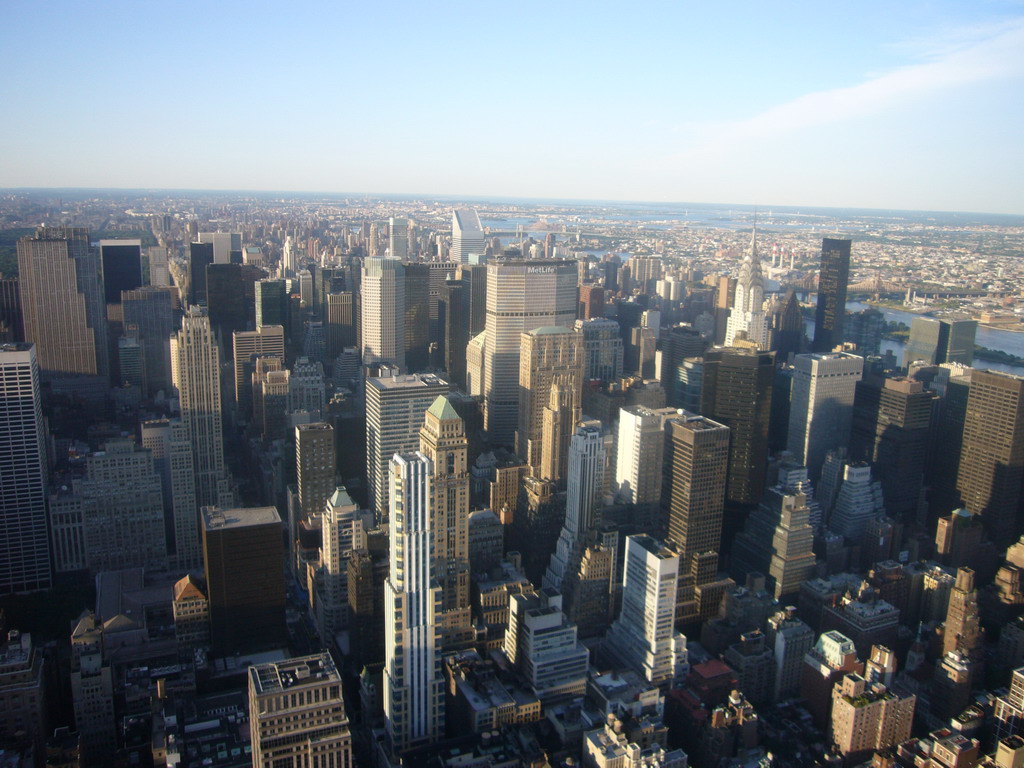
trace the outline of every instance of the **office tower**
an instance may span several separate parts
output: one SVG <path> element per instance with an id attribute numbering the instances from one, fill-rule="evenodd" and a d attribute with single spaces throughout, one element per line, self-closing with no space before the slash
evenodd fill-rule
<path id="1" fill-rule="evenodd" d="M 551 484 L 553 488 L 563 490 L 566 482 L 569 445 L 574 428 L 581 417 L 577 392 L 572 386 L 557 380 L 551 385 L 548 403 L 542 414 L 542 423 L 540 452 L 540 465 L 533 471 L 534 476 Z"/>
<path id="2" fill-rule="evenodd" d="M 856 382 L 850 450 L 852 459 L 871 462 L 881 483 L 888 512 L 894 516 L 915 519 L 921 500 L 926 462 L 931 444 L 933 415 L 937 410 L 938 394 L 924 389 L 921 382 L 902 378 L 877 379 L 873 377 Z"/>
<path id="3" fill-rule="evenodd" d="M 689 671 L 686 638 L 674 628 L 680 558 L 677 551 L 647 535 L 626 536 L 624 581 L 621 613 L 609 629 L 606 641 L 611 651 L 622 663 L 653 684 L 666 687 L 680 685 Z"/>
<path id="4" fill-rule="evenodd" d="M 812 344 L 812 353 L 827 354 L 843 342 L 843 326 L 846 309 L 846 299 L 851 250 L 851 241 L 838 239 L 824 238 L 822 242 L 821 262 L 819 274 L 814 338 Z"/>
<path id="5" fill-rule="evenodd" d="M 624 348 L 617 321 L 600 317 L 591 319 L 581 319 L 576 321 L 575 330 L 582 335 L 585 359 L 584 381 L 599 380 L 605 382 L 619 381 L 623 374 Z"/>
<path id="6" fill-rule="evenodd" d="M 324 422 L 316 422 L 295 426 L 296 480 L 299 508 L 304 519 L 320 514 L 326 501 L 336 488 L 336 472 L 335 434 L 332 425 Z"/>
<path id="7" fill-rule="evenodd" d="M 943 654 L 955 651 L 973 661 L 978 661 L 984 654 L 983 640 L 985 631 L 981 628 L 978 601 L 978 593 L 975 587 L 975 572 L 969 568 L 958 568 L 955 584 L 950 594 L 943 636 Z"/>
<path id="8" fill-rule="evenodd" d="M 252 415 L 252 376 L 255 370 L 255 360 L 259 358 L 275 358 L 284 366 L 285 356 L 285 339 L 284 328 L 279 325 L 263 325 L 252 331 L 233 333 L 234 378 L 234 387 L 237 417 L 244 422 L 248 422 Z"/>
<path id="9" fill-rule="evenodd" d="M 872 307 L 858 312 L 850 313 L 845 321 L 844 341 L 855 344 L 857 353 L 863 357 L 879 355 L 882 336 L 885 329 L 885 319 L 881 312 Z"/>
<path id="10" fill-rule="evenodd" d="M 214 248 L 212 243 L 191 242 L 189 246 L 188 279 L 187 305 L 191 306 L 196 305 L 207 306 L 207 286 L 206 281 L 207 267 L 214 263 Z"/>
<path id="11" fill-rule="evenodd" d="M 576 318 L 577 267 L 575 261 L 538 261 L 503 259 L 487 264 L 486 323 L 482 365 L 485 428 L 493 445 L 512 445 L 518 424 L 520 354 L 521 336 L 524 332 L 545 326 L 571 326 Z"/>
<path id="12" fill-rule="evenodd" d="M 431 742 L 442 734 L 444 722 L 444 689 L 441 671 L 441 645 L 439 616 L 442 598 L 432 562 L 433 519 L 430 511 L 434 466 L 427 457 L 418 452 L 397 454 L 390 461 L 390 572 L 385 586 L 386 656 L 383 687 L 387 734 L 393 750 L 400 753 L 412 747 Z"/>
<path id="13" fill-rule="evenodd" d="M 141 426 L 141 445 L 152 454 L 154 469 L 161 478 L 163 493 L 165 528 L 170 534 L 167 543 L 169 567 L 173 570 L 192 570 L 201 566 L 202 560 L 199 519 L 195 493 L 194 464 L 192 454 L 192 445 L 187 426 L 179 419 L 164 419 L 143 422 Z"/>
<path id="14" fill-rule="evenodd" d="M 0 739 L 13 748 L 9 754 L 17 755 L 21 747 L 29 747 L 26 752 L 31 753 L 32 748 L 39 749 L 45 739 L 51 735 L 47 728 L 47 710 L 46 681 L 49 676 L 47 662 L 40 648 L 33 644 L 31 634 L 9 629 L 0 640 Z M 20 760 L 14 757 L 15 764 Z"/>
<path id="15" fill-rule="evenodd" d="M 486 329 L 487 317 L 487 304 L 488 270 L 487 266 L 482 264 L 463 264 L 457 267 L 456 277 L 461 280 L 464 286 L 462 294 L 463 304 L 463 317 L 468 318 L 468 337 L 471 338 L 481 333 Z"/>
<path id="16" fill-rule="evenodd" d="M 733 346 L 737 340 L 743 339 L 757 345 L 758 350 L 767 350 L 769 346 L 769 325 L 767 316 L 764 310 L 764 281 L 756 245 L 756 228 L 752 234 L 750 248 L 741 265 L 735 288 L 734 302 L 727 323 L 724 346 Z"/>
<path id="17" fill-rule="evenodd" d="M 869 522 L 880 515 L 885 515 L 886 509 L 880 482 L 873 479 L 870 466 L 863 463 L 845 464 L 841 483 L 834 506 L 827 518 L 828 529 L 836 533 L 842 535 L 852 542 L 860 542 L 864 535 Z"/>
<path id="18" fill-rule="evenodd" d="M 552 385 L 558 384 L 573 394 L 575 408 L 579 408 L 582 397 L 583 369 L 583 348 L 581 335 L 567 327 L 545 326 L 522 333 L 521 340 L 519 378 L 519 423 L 517 433 L 517 453 L 538 473 L 541 462 L 541 443 L 544 407 L 549 404 Z"/>
<path id="19" fill-rule="evenodd" d="M 19 281 L 17 277 L 4 277 L 0 274 L 0 342 L 15 342 L 22 341 L 24 337 Z"/>
<path id="20" fill-rule="evenodd" d="M 934 451 L 926 465 L 926 482 L 931 488 L 929 495 L 929 511 L 932 516 L 948 514 L 950 510 L 962 506 L 962 499 L 958 486 L 965 422 L 970 389 L 970 374 L 974 373 L 974 369 L 967 369 L 968 376 L 950 376 L 938 406 L 935 421 L 934 445 L 944 446 L 942 451 Z"/>
<path id="21" fill-rule="evenodd" d="M 99 241 L 99 249 L 102 266 L 104 301 L 106 305 L 121 304 L 121 292 L 137 289 L 143 286 L 141 257 L 142 245 L 141 240 L 104 239 Z"/>
<path id="22" fill-rule="evenodd" d="M 325 339 L 325 355 L 328 363 L 332 363 L 347 348 L 357 346 L 357 299 L 353 292 L 328 293 L 325 297 L 324 325 Z"/>
<path id="23" fill-rule="evenodd" d="M 397 260 L 371 258 L 364 260 L 362 273 L 361 312 L 362 361 L 364 365 L 380 362 L 387 362 L 405 370 L 406 328 L 406 302 L 405 266 Z"/>
<path id="24" fill-rule="evenodd" d="M 441 363 L 451 379 L 458 386 L 467 390 L 466 374 L 467 362 L 466 347 L 469 342 L 469 327 L 468 318 L 464 316 L 465 303 L 463 294 L 467 288 L 462 281 L 451 276 L 440 290 L 436 305 L 438 313 L 438 335 Z"/>
<path id="25" fill-rule="evenodd" d="M 796 617 L 796 609 L 791 606 L 772 615 L 768 620 L 766 632 L 766 639 L 769 646 L 773 650 L 775 659 L 775 679 L 773 689 L 773 701 L 778 702 L 794 698 L 799 695 L 800 676 L 805 656 L 814 645 L 815 633 L 807 624 Z"/>
<path id="26" fill-rule="evenodd" d="M 342 680 L 328 651 L 322 651 L 313 655 L 254 665 L 248 669 L 248 703 L 252 751 L 252 767 L 257 768 L 276 768 L 282 765 L 313 765 L 336 768 L 353 768 L 352 739 L 342 693 Z"/>
<path id="27" fill-rule="evenodd" d="M 728 503 L 740 505 L 751 505 L 759 502 L 765 483 L 765 470 L 768 458 L 768 437 L 775 366 L 774 353 L 743 348 L 716 347 L 705 352 L 702 381 L 702 404 L 700 413 L 729 427 L 731 437 L 728 482 L 726 496 Z"/>
<path id="28" fill-rule="evenodd" d="M 25 340 L 34 344 L 40 374 L 44 380 L 80 376 L 90 376 L 105 380 L 109 374 L 107 327 L 102 278 L 102 265 L 96 252 L 90 248 L 88 229 L 62 228 L 51 229 L 39 227 L 33 236 L 18 240 L 19 285 Z"/>
<path id="29" fill-rule="evenodd" d="M 405 275 L 404 286 L 405 294 L 404 307 L 405 317 L 404 321 L 405 337 L 405 364 L 410 372 L 418 372 L 427 368 L 430 342 L 430 305 L 431 301 L 429 281 L 432 270 L 429 264 L 404 264 Z"/>
<path id="30" fill-rule="evenodd" d="M 82 756 L 86 764 L 108 765 L 116 745 L 116 725 L 114 707 L 113 671 L 104 653 L 104 629 L 92 612 L 86 612 L 80 617 L 71 633 L 71 687 L 75 726 L 81 737 Z"/>
<path id="31" fill-rule="evenodd" d="M 35 346 L 30 343 L 0 343 L 0 446 L 0 517 L 3 521 L 3 530 L 0 534 L 0 594 L 48 589 L 51 585 L 50 548 L 47 527 L 47 454 L 41 409 L 39 374 Z"/>
<path id="32" fill-rule="evenodd" d="M 282 370 L 280 361 L 273 357 L 257 358 L 252 381 L 253 423 L 261 438 L 265 441 L 281 440 L 286 438 L 288 430 L 288 418 L 287 413 L 290 396 L 290 371 Z"/>
<path id="33" fill-rule="evenodd" d="M 1019 737 L 1024 730 L 1024 666 L 1013 671 L 1008 692 L 996 698 L 993 710 L 994 730 L 997 738 L 1001 739 Z M 1020 763 L 1011 763 L 1015 768 L 1019 768 Z M 1019 746 L 1024 749 L 1024 742 Z"/>
<path id="34" fill-rule="evenodd" d="M 557 590 L 562 590 L 563 581 L 579 564 L 579 551 L 582 547 L 584 534 L 594 527 L 596 514 L 604 479 L 605 455 L 604 443 L 600 423 L 595 421 L 582 423 L 576 430 L 570 441 L 568 461 L 568 481 L 565 520 L 544 581 L 544 586 Z"/>
<path id="35" fill-rule="evenodd" d="M 436 375 L 417 375 L 371 378 L 366 380 L 366 427 L 367 477 L 370 507 L 381 518 L 387 515 L 390 477 L 389 462 L 394 454 L 415 451 L 419 446 L 419 433 L 427 410 L 439 396 L 448 393 L 450 384 Z"/>
<path id="36" fill-rule="evenodd" d="M 465 431 L 465 424 L 447 395 L 440 395 L 427 410 L 419 436 L 420 453 L 430 461 L 432 475 L 428 498 L 434 578 L 441 588 L 441 601 L 436 619 L 441 628 L 441 642 L 444 647 L 471 642 L 474 636 L 470 614 L 469 527 L 469 468 L 467 458 L 468 442 Z"/>
<path id="37" fill-rule="evenodd" d="M 321 509 L 321 524 L 322 542 L 319 553 L 320 569 L 311 602 L 317 626 L 322 636 L 330 637 L 349 626 L 348 615 L 348 559 L 354 548 L 354 529 L 358 508 L 343 486 L 336 486 Z"/>
<path id="38" fill-rule="evenodd" d="M 408 219 L 392 217 L 389 219 L 388 236 L 388 258 L 404 261 L 409 257 L 409 233 L 410 223 Z"/>
<path id="39" fill-rule="evenodd" d="M 625 349 L 625 361 L 624 365 L 626 372 L 644 379 L 653 379 L 655 374 L 657 332 L 653 327 L 642 326 L 631 329 L 629 345 Z"/>
<path id="40" fill-rule="evenodd" d="M 832 630 L 821 633 L 810 650 L 804 658 L 800 681 L 800 697 L 804 700 L 816 726 L 823 729 L 827 727 L 828 717 L 833 690 L 845 674 L 863 672 L 864 664 L 858 660 L 855 646 L 852 640 L 840 632 Z"/>
<path id="41" fill-rule="evenodd" d="M 214 339 L 208 318 L 200 308 L 193 307 L 183 317 L 181 330 L 171 337 L 172 378 L 178 393 L 182 420 L 188 429 L 192 444 L 196 483 L 196 501 L 198 506 L 221 504 L 228 492 L 223 453 L 223 434 L 221 412 L 220 365 L 219 349 Z"/>
<path id="42" fill-rule="evenodd" d="M 198 236 L 200 243 L 212 245 L 213 264 L 241 263 L 241 234 L 225 232 L 200 232 Z"/>
<path id="43" fill-rule="evenodd" d="M 654 284 L 664 276 L 664 264 L 661 256 L 649 255 L 632 256 L 628 261 L 631 279 L 635 288 L 639 288 L 641 293 L 654 293 Z"/>
<path id="44" fill-rule="evenodd" d="M 87 568 L 93 572 L 148 566 L 165 561 L 167 551 L 161 477 L 155 470 L 151 451 L 137 447 L 130 439 L 109 440 L 102 450 L 87 456 L 85 477 L 74 484 L 74 490 L 83 500 L 83 523 Z"/>
<path id="45" fill-rule="evenodd" d="M 148 397 L 155 397 L 160 390 L 169 393 L 171 385 L 170 338 L 173 331 L 173 319 L 172 296 L 166 288 L 144 287 L 124 292 L 120 298 L 125 328 L 134 328 L 136 335 L 140 340 L 144 365 L 145 383 L 143 391 Z"/>
<path id="46" fill-rule="evenodd" d="M 694 590 L 716 579 L 724 513 L 730 433 L 728 427 L 704 417 L 684 412 L 666 422 L 666 452 L 662 493 L 662 509 L 667 522 L 667 538 L 679 552 L 680 566 L 679 609 L 676 616 L 683 622 L 691 623 L 700 609 Z"/>
<path id="47" fill-rule="evenodd" d="M 857 764 L 870 757 L 874 751 L 894 747 L 910 737 L 916 703 L 916 694 L 904 695 L 889 689 L 883 683 L 871 683 L 858 674 L 850 672 L 834 688 L 832 696 L 831 732 L 834 745 L 849 765 Z"/>
<path id="48" fill-rule="evenodd" d="M 567 620 L 562 610 L 562 597 L 556 590 L 544 589 L 527 591 L 511 595 L 509 607 L 509 619 L 503 642 L 503 650 L 510 663 L 524 678 L 529 688 L 544 704 L 582 695 L 585 691 L 589 661 L 589 650 L 578 639 L 577 627 Z"/>
<path id="49" fill-rule="evenodd" d="M 737 536 L 732 552 L 732 575 L 740 584 L 750 572 L 765 574 L 767 589 L 779 600 L 797 597 L 802 582 L 812 576 L 816 561 L 813 549 L 813 530 L 809 522 L 809 509 L 804 492 L 788 493 L 784 488 L 776 487 L 767 490 L 761 503 L 751 514 L 742 533 Z"/>
<path id="50" fill-rule="evenodd" d="M 957 484 L 966 509 L 981 516 L 991 539 L 998 545 L 1005 546 L 1021 532 L 1018 520 L 1024 475 L 1024 377 L 989 370 L 975 370 L 972 374 L 964 424 L 962 448 Z"/>
<path id="51" fill-rule="evenodd" d="M 166 288 L 171 286 L 171 280 L 169 268 L 169 248 L 158 246 L 146 247 L 146 256 L 149 266 L 149 276 L 148 285 L 153 287 Z"/>
<path id="52" fill-rule="evenodd" d="M 262 326 L 288 326 L 289 316 L 287 281 L 283 279 L 260 279 L 254 285 L 255 323 L 257 330 Z"/>
<path id="53" fill-rule="evenodd" d="M 938 519 L 935 540 L 935 559 L 943 565 L 953 568 L 967 567 L 976 568 L 984 565 L 978 559 L 984 552 L 985 535 L 981 517 L 961 508 Z"/>
<path id="54" fill-rule="evenodd" d="M 681 373 L 680 369 L 686 359 L 702 356 L 707 346 L 706 340 L 698 330 L 690 325 L 680 324 L 669 329 L 663 352 L 661 374 L 662 385 L 665 389 L 668 405 L 675 407 L 686 407 L 681 404 L 685 398 L 680 386 Z"/>
<path id="55" fill-rule="evenodd" d="M 804 335 L 804 324 L 799 302 L 793 289 L 789 289 L 785 298 L 772 315 L 772 348 L 776 353 L 777 360 L 781 362 L 787 362 L 791 355 L 801 354 Z"/>
<path id="56" fill-rule="evenodd" d="M 291 277 L 296 273 L 298 268 L 297 259 L 297 253 L 292 236 L 286 235 L 282 250 L 281 270 L 281 274 L 286 277 Z"/>
<path id="57" fill-rule="evenodd" d="M 213 331 L 227 358 L 232 356 L 233 333 L 248 330 L 255 327 L 255 284 L 267 274 L 258 267 L 240 264 L 214 264 L 207 267 L 207 288 L 208 314 Z"/>
<path id="58" fill-rule="evenodd" d="M 291 369 L 289 380 L 289 397 L 287 409 L 290 412 L 301 412 L 308 413 L 312 419 L 320 420 L 326 411 L 326 398 L 325 379 L 323 365 L 318 361 L 303 357 L 299 357 Z"/>
<path id="59" fill-rule="evenodd" d="M 471 255 L 482 256 L 485 250 L 484 243 L 485 237 L 477 209 L 454 209 L 452 217 L 452 244 L 449 260 L 462 264 L 470 263 Z"/>
<path id="60" fill-rule="evenodd" d="M 787 447 L 799 463 L 807 466 L 811 481 L 817 481 L 828 450 L 848 445 L 850 435 L 856 382 L 861 381 L 864 359 L 848 353 L 798 355 L 794 359 L 794 369 L 791 390 L 789 423 Z"/>
<path id="61" fill-rule="evenodd" d="M 284 555 L 281 533 L 282 520 L 274 507 L 223 509 L 205 506 L 201 510 L 203 563 L 209 598 L 212 654 L 220 656 L 281 647 L 286 641 Z"/>
<path id="62" fill-rule="evenodd" d="M 596 319 L 603 319 L 604 315 L 604 289 L 598 285 L 581 285 L 579 288 L 580 299 L 579 300 L 579 319 L 584 322 Z M 545 258 L 551 258 L 550 254 Z"/>
<path id="63" fill-rule="evenodd" d="M 946 363 L 959 363 L 970 366 L 973 361 L 976 333 L 978 324 L 976 320 L 962 320 L 954 321 L 918 316 L 913 318 L 909 339 L 905 349 L 902 364 L 906 367 L 920 360 L 929 365 L 940 365 Z"/>
<path id="64" fill-rule="evenodd" d="M 629 504 L 656 504 L 660 503 L 663 474 L 663 460 L 665 444 L 664 421 L 668 415 L 675 415 L 676 411 L 669 409 L 652 410 L 643 406 L 629 406 L 620 410 L 616 442 L 614 476 L 612 486 L 618 502 Z"/>

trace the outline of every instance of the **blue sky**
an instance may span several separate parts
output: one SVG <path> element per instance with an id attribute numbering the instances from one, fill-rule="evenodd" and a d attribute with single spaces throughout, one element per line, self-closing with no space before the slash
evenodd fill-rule
<path id="1" fill-rule="evenodd" d="M 1024 2 L 734 2 L 300 3 L 222 2 L 39 2 L 8 0 L 0 32 L 0 186 L 56 186 L 250 189 L 849 206 L 1024 213 Z"/>

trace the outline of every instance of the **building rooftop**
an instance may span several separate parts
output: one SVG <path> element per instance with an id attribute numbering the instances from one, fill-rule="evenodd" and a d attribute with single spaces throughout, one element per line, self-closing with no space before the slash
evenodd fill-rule
<path id="1" fill-rule="evenodd" d="M 263 507 L 239 508 L 224 510 L 214 507 L 202 507 L 202 513 L 203 525 L 209 530 L 224 530 L 242 528 L 260 525 L 281 524 L 281 518 L 276 508 L 271 506 Z"/>
<path id="2" fill-rule="evenodd" d="M 439 395 L 427 411 L 427 413 L 442 421 L 453 420 L 457 420 L 461 418 L 449 399 L 449 398 L 443 395 Z"/>
<path id="3" fill-rule="evenodd" d="M 525 332 L 530 336 L 546 335 L 569 334 L 575 333 L 574 330 L 565 326 L 541 326 Z"/>
<path id="4" fill-rule="evenodd" d="M 450 386 L 448 381 L 434 374 L 412 374 L 370 378 L 365 381 L 367 385 L 375 389 L 385 391 L 402 389 L 423 388 L 430 386 Z"/>
<path id="5" fill-rule="evenodd" d="M 258 696 L 277 693 L 294 688 L 311 685 L 321 685 L 326 682 L 341 682 L 340 676 L 329 653 L 325 651 L 320 653 L 281 661 L 255 665 L 249 668 L 249 675 Z"/>

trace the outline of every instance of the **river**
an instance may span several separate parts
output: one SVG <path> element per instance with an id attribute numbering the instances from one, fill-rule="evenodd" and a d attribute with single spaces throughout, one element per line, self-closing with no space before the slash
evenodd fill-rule
<path id="1" fill-rule="evenodd" d="M 991 349 L 1001 351 L 1018 356 L 1024 357 L 1024 333 L 993 329 L 978 326 L 976 344 Z M 973 364 L 975 368 L 997 370 L 1024 376 L 1024 367 L 983 360 L 975 358 Z M 889 308 L 877 307 L 887 322 L 901 322 L 909 326 L 918 314 Z M 883 338 L 881 345 L 881 351 L 891 350 L 896 357 L 897 361 L 902 362 L 905 343 Z M 848 311 L 855 312 L 870 308 L 869 304 L 858 301 L 849 301 L 846 306 Z M 805 329 L 809 338 L 813 337 L 814 325 L 813 319 L 805 319 Z"/>

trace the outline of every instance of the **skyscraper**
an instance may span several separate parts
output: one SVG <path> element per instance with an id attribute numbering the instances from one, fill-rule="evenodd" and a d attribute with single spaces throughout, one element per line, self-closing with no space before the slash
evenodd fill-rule
<path id="1" fill-rule="evenodd" d="M 50 547 L 47 529 L 47 482 L 46 449 L 41 410 L 38 364 L 34 345 L 30 343 L 0 343 L 0 522 L 0 594 L 47 589 L 51 586 Z"/>
<path id="2" fill-rule="evenodd" d="M 109 374 L 107 328 L 103 288 L 102 265 L 96 252 L 90 247 L 88 230 L 80 228 L 50 229 L 39 227 L 33 237 L 24 237 L 18 241 L 19 282 L 25 341 L 34 343 L 40 374 L 44 380 L 85 375 L 105 379 Z"/>
<path id="3" fill-rule="evenodd" d="M 750 248 L 741 265 L 736 285 L 734 303 L 727 322 L 724 346 L 733 346 L 738 339 L 743 339 L 755 344 L 759 350 L 767 350 L 769 346 L 769 325 L 767 316 L 764 310 L 764 295 L 763 276 L 757 251 L 756 228 L 752 234 Z"/>
<path id="4" fill-rule="evenodd" d="M 183 316 L 181 329 L 171 339 L 172 377 L 179 396 L 181 417 L 188 430 L 193 449 L 193 459 L 195 468 L 197 505 L 202 506 L 227 503 L 226 495 L 230 495 L 224 466 L 219 348 L 214 339 L 208 318 L 203 310 L 194 306 Z"/>
<path id="5" fill-rule="evenodd" d="M 938 396 L 934 391 L 925 389 L 920 381 L 898 378 L 881 379 L 870 377 L 856 383 L 850 448 L 850 455 L 855 460 L 871 462 L 882 486 L 888 512 L 894 516 L 914 518 L 921 500 L 926 462 L 932 437 L 932 417 L 937 411 Z"/>
<path id="6" fill-rule="evenodd" d="M 261 325 L 254 331 L 237 332 L 233 334 L 234 378 L 234 387 L 237 417 L 244 422 L 248 422 L 252 417 L 252 376 L 254 372 L 256 359 L 266 357 L 276 358 L 283 367 L 285 359 L 285 335 L 283 325 Z"/>
<path id="7" fill-rule="evenodd" d="M 976 333 L 978 324 L 976 320 L 947 320 L 918 316 L 913 318 L 910 334 L 902 362 L 905 368 L 919 360 L 929 365 L 939 365 L 945 363 L 959 363 L 970 366 L 973 361 Z"/>
<path id="8" fill-rule="evenodd" d="M 395 455 L 390 462 L 390 572 L 385 586 L 386 656 L 383 687 L 387 734 L 393 750 L 399 753 L 437 739 L 444 730 L 444 681 L 441 672 L 440 626 L 437 620 L 442 598 L 432 565 L 432 517 L 430 513 L 434 465 L 427 457 L 418 452 Z"/>
<path id="9" fill-rule="evenodd" d="M 441 588 L 441 605 L 437 620 L 441 627 L 443 646 L 449 646 L 471 642 L 474 636 L 470 611 L 469 532 L 468 527 L 470 502 L 469 489 L 468 442 L 463 421 L 447 395 L 437 397 L 426 413 L 420 433 L 420 452 L 431 462 L 433 473 L 430 486 L 429 511 L 431 518 L 431 543 L 434 577 Z"/>
<path id="10" fill-rule="evenodd" d="M 689 671 L 686 637 L 675 629 L 675 614 L 680 563 L 679 555 L 674 549 L 646 535 L 635 535 L 626 537 L 626 545 L 622 611 L 609 630 L 607 641 L 614 654 L 625 664 L 652 684 L 668 686 L 681 683 Z"/>
<path id="11" fill-rule="evenodd" d="M 851 252 L 851 240 L 823 238 L 815 320 L 815 332 L 812 344 L 812 352 L 823 354 L 831 353 L 836 346 L 843 342 L 843 328 Z"/>
<path id="12" fill-rule="evenodd" d="M 643 406 L 629 406 L 620 410 L 616 443 L 614 476 L 612 485 L 619 503 L 632 504 L 656 504 L 660 503 L 663 474 L 663 460 L 665 443 L 664 422 L 667 417 L 677 413 L 671 409 L 652 410 Z"/>
<path id="13" fill-rule="evenodd" d="M 166 288 L 144 287 L 123 292 L 121 301 L 125 329 L 134 328 L 141 341 L 145 374 L 145 394 L 154 398 L 159 391 L 169 392 L 171 386 L 170 337 L 173 330 L 173 315 L 171 294 Z"/>
<path id="14" fill-rule="evenodd" d="M 731 435 L 727 499 L 730 503 L 740 505 L 757 505 L 765 484 L 765 470 L 768 458 L 768 439 L 775 366 L 774 353 L 746 348 L 715 347 L 704 354 L 701 414 L 729 427 Z"/>
<path id="15" fill-rule="evenodd" d="M 389 235 L 388 258 L 395 259 L 402 261 L 406 260 L 409 255 L 409 233 L 410 223 L 408 219 L 392 217 L 389 220 Z"/>
<path id="16" fill-rule="evenodd" d="M 584 374 L 585 381 L 598 380 L 606 382 L 616 381 L 622 377 L 624 361 L 624 349 L 619 327 L 616 321 L 601 317 L 576 321 L 575 330 L 582 334 L 586 359 Z"/>
<path id="17" fill-rule="evenodd" d="M 389 463 L 394 454 L 415 451 L 419 446 L 419 435 L 426 411 L 440 395 L 447 394 L 450 389 L 449 382 L 437 376 L 424 374 L 418 375 L 372 378 L 366 380 L 366 452 L 370 507 L 382 518 L 387 514 L 390 476 Z"/>
<path id="18" fill-rule="evenodd" d="M 289 318 L 289 308 L 287 287 L 285 279 L 261 279 L 254 284 L 255 324 L 257 329 L 263 326 L 277 325 L 284 326 L 288 324 Z"/>
<path id="19" fill-rule="evenodd" d="M 172 532 L 168 542 L 169 566 L 179 571 L 196 569 L 202 565 L 198 508 L 196 502 L 194 468 L 191 442 L 187 426 L 179 419 L 163 419 L 143 422 L 141 426 L 142 445 L 152 453 L 154 467 L 162 478 L 165 518 L 171 523 L 165 527 Z"/>
<path id="20" fill-rule="evenodd" d="M 801 354 L 804 335 L 804 325 L 799 303 L 795 291 L 791 289 L 782 302 L 778 305 L 772 318 L 773 332 L 773 342 L 772 346 L 777 358 L 781 362 L 787 362 L 791 355 Z"/>
<path id="21" fill-rule="evenodd" d="M 414 263 L 404 265 L 405 275 L 404 325 L 405 333 L 405 364 L 410 372 L 418 372 L 427 368 L 429 359 L 430 331 L 430 308 L 431 300 L 429 283 L 432 272 L 429 264 Z"/>
<path id="22" fill-rule="evenodd" d="M 362 360 L 364 365 L 380 362 L 391 363 L 404 371 L 406 364 L 405 356 L 406 344 L 406 305 L 405 266 L 395 259 L 367 258 L 363 263 L 361 303 Z"/>
<path id="23" fill-rule="evenodd" d="M 335 768 L 353 768 L 351 733 L 343 699 L 341 678 L 329 653 L 324 651 L 313 655 L 254 665 L 248 668 L 248 694 L 253 768 L 275 768 L 282 765 L 316 765 Z"/>
<path id="24" fill-rule="evenodd" d="M 141 258 L 142 245 L 141 240 L 104 239 L 99 241 L 99 247 L 103 278 L 104 300 L 107 305 L 121 304 L 121 292 L 140 288 L 143 284 Z"/>
<path id="25" fill-rule="evenodd" d="M 1024 476 L 1024 377 L 989 370 L 975 370 L 972 374 L 963 434 L 962 452 L 957 485 L 967 510 L 981 516 L 991 539 L 998 545 L 1004 546 L 1012 542 L 1021 532 L 1018 520 Z"/>
<path id="26" fill-rule="evenodd" d="M 667 521 L 668 541 L 676 546 L 680 561 L 679 611 L 676 616 L 682 621 L 691 621 L 698 615 L 695 588 L 712 581 L 716 577 L 723 522 L 730 435 L 730 428 L 704 417 L 685 412 L 666 421 L 666 453 L 662 494 L 662 508 Z"/>
<path id="27" fill-rule="evenodd" d="M 862 377 L 864 358 L 848 353 L 798 355 L 794 359 L 794 371 L 792 385 L 787 448 L 801 464 L 807 466 L 812 483 L 817 481 L 828 450 L 848 444 L 851 429 L 855 387 Z"/>
<path id="28" fill-rule="evenodd" d="M 452 219 L 452 243 L 450 260 L 458 263 L 465 264 L 470 262 L 470 254 L 483 255 L 485 237 L 477 209 L 454 209 Z"/>
<path id="29" fill-rule="evenodd" d="M 204 507 L 201 513 L 203 560 L 208 590 L 213 654 L 224 655 L 281 647 L 286 642 L 284 557 L 281 534 L 281 519 L 275 507 L 238 508 L 222 510 L 215 507 Z"/>
<path id="30" fill-rule="evenodd" d="M 226 357 L 231 358 L 233 350 L 232 333 L 255 327 L 255 284 L 267 274 L 257 266 L 230 263 L 228 264 L 215 264 L 207 266 L 207 287 L 208 313 L 212 329 Z"/>
<path id="31" fill-rule="evenodd" d="M 321 512 L 326 501 L 336 487 L 336 471 L 335 436 L 334 429 L 329 423 L 321 422 L 297 425 L 295 429 L 296 481 L 298 498 L 302 519 L 307 519 Z"/>
<path id="32" fill-rule="evenodd" d="M 206 306 L 207 300 L 206 267 L 214 263 L 214 247 L 212 243 L 192 242 L 189 246 L 188 278 L 187 283 L 188 287 L 187 302 L 189 306 L 197 305 Z"/>
<path id="33" fill-rule="evenodd" d="M 517 433 L 517 452 L 537 473 L 540 469 L 544 410 L 549 403 L 552 385 L 558 384 L 571 393 L 576 408 L 580 408 L 583 379 L 583 348 L 581 335 L 567 327 L 544 326 L 523 333 L 521 337 L 519 376 L 519 423 Z"/>
<path id="34" fill-rule="evenodd" d="M 521 333 L 544 326 L 571 326 L 576 318 L 578 269 L 575 261 L 560 260 L 550 261 L 503 259 L 487 264 L 486 315 L 486 331 L 483 354 L 483 383 L 485 427 L 492 443 L 498 445 L 512 445 L 518 423 L 520 353 Z"/>

